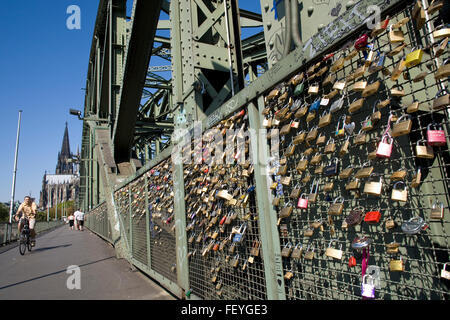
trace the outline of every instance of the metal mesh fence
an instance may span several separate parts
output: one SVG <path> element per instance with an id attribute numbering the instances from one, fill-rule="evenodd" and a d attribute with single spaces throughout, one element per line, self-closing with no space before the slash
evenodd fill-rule
<path id="1" fill-rule="evenodd" d="M 253 179 L 253 166 L 249 162 L 239 163 L 239 153 L 248 155 L 248 138 L 241 148 L 235 149 L 234 142 L 238 136 L 244 139 L 243 133 L 248 127 L 248 119 L 243 110 L 230 118 L 223 121 L 209 132 L 221 133 L 214 138 L 206 133 L 201 147 L 195 139 L 193 145 L 185 155 L 195 158 L 200 155 L 203 159 L 203 164 L 190 163 L 184 166 L 187 244 L 188 248 L 190 286 L 195 294 L 204 299 L 267 299 L 262 256 L 259 249 L 260 237 Z M 213 151 L 221 138 L 226 141 L 223 149 L 225 153 L 222 158 L 220 151 Z M 228 155 L 226 146 L 231 146 Z M 234 164 L 229 164 L 232 156 Z"/>
<path id="2" fill-rule="evenodd" d="M 144 177 L 141 177 L 130 185 L 131 195 L 131 217 L 130 221 L 132 230 L 131 234 L 132 248 L 132 256 L 141 263 L 148 264 L 147 247 L 147 227 L 146 218 L 145 199 L 146 195 L 145 190 Z"/>
<path id="3" fill-rule="evenodd" d="M 279 219 L 280 238 L 287 299 L 361 299 L 362 273 L 370 275 L 376 282 L 376 299 L 448 299 L 449 281 L 441 277 L 442 266 L 449 260 L 449 245 L 450 227 L 448 215 L 449 193 L 448 113 L 446 108 L 435 109 L 438 91 L 447 83 L 447 76 L 438 82 L 435 78 L 438 69 L 448 57 L 447 47 L 436 57 L 437 46 L 431 47 L 429 26 L 440 24 L 436 13 L 418 29 L 413 4 L 402 8 L 401 12 L 391 14 L 389 24 L 395 27 L 383 31 L 372 40 L 374 62 L 370 63 L 370 49 L 355 51 L 352 44 L 335 52 L 333 58 L 317 64 L 315 69 L 308 66 L 302 70 L 304 77 L 304 92 L 294 97 L 295 86 L 288 80 L 275 88 L 280 91 L 272 99 L 266 98 L 270 112 L 265 119 L 276 120 L 275 111 L 282 122 L 271 128 L 285 129 L 280 145 L 280 160 L 274 169 L 287 169 L 282 176 L 281 192 L 274 192 L 274 198 L 279 199 L 278 215 L 286 205 L 294 210 L 289 217 Z M 416 148 L 427 145 L 429 126 L 437 122 L 445 131 L 445 144 L 439 147 Z M 384 157 L 380 145 L 386 132 L 394 136 L 391 157 Z M 423 56 L 415 66 L 401 68 L 400 61 L 410 61 L 408 54 L 415 51 L 418 47 L 422 48 Z M 418 224 L 418 233 L 408 233 L 406 228 L 413 218 L 422 219 L 427 225 Z M 292 98 L 292 118 L 279 117 L 288 99 Z M 318 112 L 309 112 L 315 101 L 319 106 Z M 332 71 L 340 62 L 344 62 L 339 70 Z M 306 106 L 309 110 L 302 116 L 302 106 Z M 384 55 L 385 61 L 375 68 Z M 337 102 L 342 98 L 343 102 L 340 108 Z M 439 217 L 442 203 L 443 217 Z M 271 148 L 276 146 L 268 139 Z"/>
<path id="4" fill-rule="evenodd" d="M 112 237 L 110 225 L 108 218 L 106 201 L 98 206 L 90 211 L 89 214 L 85 215 L 85 224 L 87 228 L 96 233 L 100 235 L 106 239 L 111 242 L 112 241 Z"/>
<path id="5" fill-rule="evenodd" d="M 147 188 L 149 196 L 148 202 L 149 204 L 149 213 L 151 217 L 150 224 L 150 235 L 151 263 L 152 269 L 173 282 L 177 282 L 175 225 L 174 212 L 173 174 L 170 157 L 159 164 L 146 173 L 147 177 Z"/>

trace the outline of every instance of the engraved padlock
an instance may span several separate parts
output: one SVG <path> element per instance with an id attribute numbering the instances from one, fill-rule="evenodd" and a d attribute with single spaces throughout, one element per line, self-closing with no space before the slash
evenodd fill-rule
<path id="1" fill-rule="evenodd" d="M 444 130 L 443 130 L 441 125 L 436 123 L 432 123 L 427 126 L 427 144 L 433 147 L 437 146 L 438 147 L 446 145 L 446 139 Z"/>

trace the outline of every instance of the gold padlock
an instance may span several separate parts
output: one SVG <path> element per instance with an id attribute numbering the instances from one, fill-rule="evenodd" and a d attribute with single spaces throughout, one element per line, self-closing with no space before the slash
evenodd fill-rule
<path id="1" fill-rule="evenodd" d="M 367 82 L 366 80 L 362 80 L 357 82 L 353 85 L 353 86 L 352 90 L 357 92 L 361 92 L 364 91 L 364 90 L 367 86 Z"/>
<path id="2" fill-rule="evenodd" d="M 430 217 L 432 219 L 437 219 L 442 220 L 444 216 L 444 206 L 442 202 L 436 201 L 435 201 L 432 206 Z"/>
<path id="3" fill-rule="evenodd" d="M 373 166 L 370 165 L 370 161 L 365 163 L 364 163 L 362 168 L 357 171 L 355 175 L 355 178 L 361 179 L 370 177 L 374 169 Z"/>
<path id="4" fill-rule="evenodd" d="M 304 253 L 304 258 L 308 260 L 310 260 L 314 259 L 314 246 L 310 252 L 309 247 L 309 245 L 305 254 Z"/>
<path id="5" fill-rule="evenodd" d="M 396 86 L 391 89 L 391 92 L 390 92 L 393 97 L 403 97 L 405 94 L 405 92 L 402 86 L 398 85 L 400 86 Z"/>
<path id="6" fill-rule="evenodd" d="M 450 28 L 449 28 L 444 25 L 439 25 L 433 33 L 433 37 L 436 39 L 447 38 L 445 37 L 450 37 Z"/>
<path id="7" fill-rule="evenodd" d="M 399 181 L 395 183 L 392 190 L 391 199 L 395 201 L 406 202 L 408 193 L 406 184 L 402 181 Z M 398 184 L 399 185 L 403 185 L 403 190 L 401 190 L 397 189 Z"/>
<path id="8" fill-rule="evenodd" d="M 404 35 L 402 31 L 403 30 L 395 30 L 393 29 L 393 25 L 391 25 L 390 28 L 389 35 L 389 39 L 391 43 L 397 43 L 404 42 Z"/>
<path id="9" fill-rule="evenodd" d="M 347 179 L 352 173 L 354 169 L 352 165 L 349 165 L 348 167 L 341 171 L 340 175 L 339 173 L 339 178 L 342 179 Z"/>
<path id="10" fill-rule="evenodd" d="M 406 170 L 399 170 L 395 172 L 390 176 L 390 180 L 393 181 L 403 181 L 406 176 L 407 172 Z"/>
<path id="11" fill-rule="evenodd" d="M 391 78 L 389 78 L 393 81 L 397 81 L 398 79 L 405 69 L 406 68 L 405 61 L 404 59 L 401 59 L 394 69 L 391 74 Z"/>
<path id="12" fill-rule="evenodd" d="M 404 264 L 401 257 L 400 256 L 400 260 L 391 260 L 389 264 L 390 271 L 395 272 L 400 272 L 404 271 Z"/>
<path id="13" fill-rule="evenodd" d="M 293 272 L 291 271 L 287 271 L 284 276 L 284 279 L 289 280 L 294 276 Z"/>
<path id="14" fill-rule="evenodd" d="M 331 257 L 338 260 L 341 260 L 343 255 L 342 246 L 342 244 L 340 244 L 340 248 L 339 250 L 331 247 L 331 245 L 332 241 L 330 241 L 329 247 L 326 249 L 325 254 L 326 256 Z"/>
<path id="15" fill-rule="evenodd" d="M 412 188 L 416 188 L 420 186 L 421 180 L 421 172 L 420 167 L 417 172 L 414 175 L 411 182 L 411 186 Z"/>
<path id="16" fill-rule="evenodd" d="M 434 157 L 434 152 L 432 147 L 426 144 L 426 140 L 418 140 L 415 148 L 416 150 L 416 154 L 417 158 L 433 159 Z M 420 145 L 421 142 L 424 145 Z"/>
<path id="17" fill-rule="evenodd" d="M 445 79 L 450 76 L 450 59 L 448 59 L 444 61 L 443 65 L 441 65 L 438 69 L 435 74 L 435 78 L 436 80 L 440 80 Z"/>
<path id="18" fill-rule="evenodd" d="M 373 181 L 371 181 L 372 176 L 376 176 L 372 174 L 371 174 L 368 181 L 366 183 L 364 187 L 364 191 L 363 192 L 367 194 L 376 196 L 380 196 L 382 192 L 383 183 L 382 182 L 382 177 L 380 174 L 379 178 L 381 179 L 377 182 Z"/>
<path id="19" fill-rule="evenodd" d="M 315 85 L 311 85 L 308 89 L 308 93 L 311 95 L 315 95 L 318 94 L 319 90 L 319 85 L 317 84 L 313 84 Z"/>
<path id="20" fill-rule="evenodd" d="M 399 251 L 399 243 L 394 242 L 390 242 L 392 243 L 386 244 L 386 245 L 387 250 L 385 251 L 389 254 L 397 254 Z"/>
<path id="21" fill-rule="evenodd" d="M 391 135 L 394 137 L 405 135 L 410 133 L 412 126 L 412 120 L 410 115 L 405 114 L 400 117 L 395 123 L 393 127 Z M 407 118 L 407 121 L 402 119 Z"/>
<path id="22" fill-rule="evenodd" d="M 332 204 L 330 206 L 328 212 L 329 215 L 341 215 L 343 211 L 344 205 L 344 199 L 341 195 L 340 197 L 336 198 Z M 342 202 L 337 202 L 340 201 Z"/>
<path id="23" fill-rule="evenodd" d="M 360 180 L 356 178 L 355 180 L 349 182 L 346 186 L 346 190 L 348 191 L 352 190 L 356 190 L 359 189 L 360 185 Z"/>
<path id="24" fill-rule="evenodd" d="M 333 182 L 329 182 L 325 184 L 323 190 L 326 192 L 330 192 L 333 188 L 334 184 Z"/>
<path id="25" fill-rule="evenodd" d="M 281 256 L 287 258 L 291 255 L 292 251 L 292 245 L 290 242 L 286 244 L 281 251 Z"/>

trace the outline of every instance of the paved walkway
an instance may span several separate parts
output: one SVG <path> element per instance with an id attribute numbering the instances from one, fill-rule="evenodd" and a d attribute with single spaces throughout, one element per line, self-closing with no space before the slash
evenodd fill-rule
<path id="1" fill-rule="evenodd" d="M 174 300 L 173 296 L 138 271 L 133 271 L 127 261 L 115 258 L 114 249 L 106 242 L 86 229 L 84 232 L 72 230 L 66 225 L 37 237 L 37 243 L 31 252 L 26 252 L 24 256 L 20 255 L 17 246 L 7 251 L 0 253 L 0 300 L 11 299 L 45 299 L 59 300 L 82 299 L 108 299 L 112 300 L 119 299 Z M 72 265 L 80 266 L 80 281 L 81 289 L 68 289 L 67 284 L 75 284 L 75 273 L 67 273 L 67 268 Z"/>

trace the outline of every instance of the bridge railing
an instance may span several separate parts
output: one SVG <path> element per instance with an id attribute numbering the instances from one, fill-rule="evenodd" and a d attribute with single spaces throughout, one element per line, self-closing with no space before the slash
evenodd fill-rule
<path id="1" fill-rule="evenodd" d="M 9 243 L 17 241 L 18 235 L 17 223 L 15 222 L 10 225 L 3 221 L 0 225 L 0 246 Z M 37 221 L 35 225 L 35 232 L 38 234 L 45 231 L 50 230 L 54 228 L 64 224 L 65 223 L 59 220 L 57 221 Z"/>

